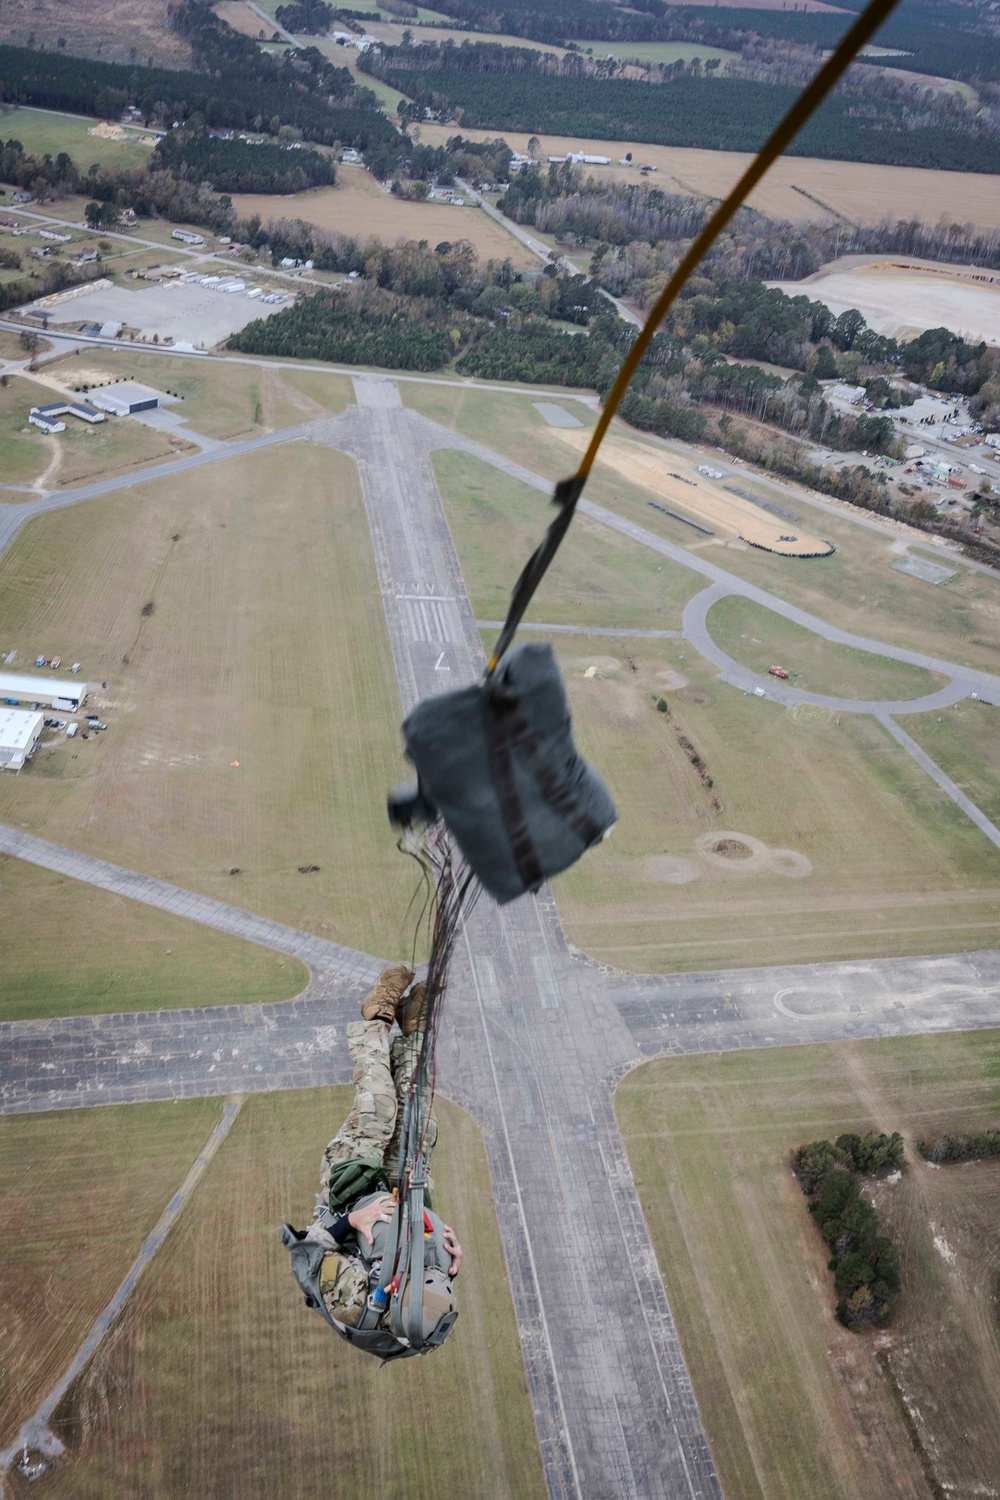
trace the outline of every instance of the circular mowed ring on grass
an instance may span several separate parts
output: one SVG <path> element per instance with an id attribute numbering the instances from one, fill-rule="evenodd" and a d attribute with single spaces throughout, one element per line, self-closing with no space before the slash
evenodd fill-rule
<path id="1" fill-rule="evenodd" d="M 697 865 L 692 861 L 678 856 L 664 855 L 650 859 L 648 863 L 649 872 L 657 880 L 672 884 L 685 884 L 698 879 L 701 873 Z"/>
<path id="2" fill-rule="evenodd" d="M 740 831 L 724 830 L 704 834 L 697 841 L 695 847 L 697 854 L 713 868 L 740 875 L 779 875 L 789 878 L 804 878 L 812 873 L 812 864 L 805 855 L 789 849 L 772 849 L 763 841 Z"/>

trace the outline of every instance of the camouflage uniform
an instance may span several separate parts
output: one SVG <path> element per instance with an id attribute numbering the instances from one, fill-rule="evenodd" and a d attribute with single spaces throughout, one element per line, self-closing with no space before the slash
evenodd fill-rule
<path id="1" fill-rule="evenodd" d="M 422 1034 L 398 1035 L 389 1047 L 389 1025 L 382 1020 L 351 1022 L 347 1027 L 348 1046 L 353 1065 L 354 1099 L 348 1118 L 322 1153 L 320 1185 L 324 1202 L 329 1194 L 331 1166 L 357 1158 L 383 1159 L 391 1185 L 396 1186 L 403 1110 Z M 331 1252 L 323 1266 L 320 1289 L 331 1316 L 350 1325 L 356 1323 L 368 1296 L 368 1274 L 361 1259 L 346 1252 Z M 437 1124 L 432 1112 L 427 1129 L 428 1159 L 437 1139 Z M 364 1205 L 378 1194 L 362 1197 L 352 1207 Z"/>

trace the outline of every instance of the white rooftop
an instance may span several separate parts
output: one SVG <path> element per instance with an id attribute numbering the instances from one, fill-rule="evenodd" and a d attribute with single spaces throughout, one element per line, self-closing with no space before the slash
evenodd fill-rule
<path id="1" fill-rule="evenodd" d="M 0 707 L 0 751 L 24 752 L 30 748 L 38 730 L 42 727 L 43 717 L 41 713 L 13 709 L 8 707 Z"/>
<path id="2" fill-rule="evenodd" d="M 0 673 L 0 701 L 5 697 L 34 701 L 48 700 L 57 697 L 82 701 L 87 693 L 87 684 L 77 679 L 66 680 L 53 677 L 38 677 Z"/>

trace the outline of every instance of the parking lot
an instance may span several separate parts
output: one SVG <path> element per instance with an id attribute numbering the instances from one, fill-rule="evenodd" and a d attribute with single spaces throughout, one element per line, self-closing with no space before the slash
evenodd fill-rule
<path id="1" fill-rule="evenodd" d="M 161 342 L 169 338 L 177 344 L 209 349 L 256 319 L 269 316 L 280 309 L 280 305 L 263 303 L 261 298 L 249 299 L 245 292 L 225 293 L 198 284 L 173 281 L 138 289 L 121 286 L 112 286 L 81 295 L 52 312 L 49 326 L 58 327 L 60 323 L 76 325 L 82 321 L 99 323 L 119 321 L 128 329 L 137 329 L 150 340 L 155 333 Z"/>

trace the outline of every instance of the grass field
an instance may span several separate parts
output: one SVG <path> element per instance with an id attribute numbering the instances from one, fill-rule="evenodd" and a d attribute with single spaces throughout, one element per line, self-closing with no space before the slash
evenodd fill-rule
<path id="1" fill-rule="evenodd" d="M 143 382 L 183 398 L 170 409 L 189 423 L 194 432 L 225 440 L 294 425 L 345 407 L 355 399 L 349 379 L 337 376 L 317 377 L 325 382 L 323 404 L 311 398 L 299 372 L 216 361 L 210 363 L 108 349 L 84 348 L 45 365 L 45 372 L 69 390 L 104 380 L 126 378 Z"/>
<path id="2" fill-rule="evenodd" d="M 669 64 L 679 61 L 689 62 L 698 57 L 703 63 L 717 58 L 721 65 L 737 57 L 737 53 L 716 47 L 684 42 L 646 42 L 591 40 L 580 40 L 577 45 L 585 51 L 591 50 L 596 58 L 604 58 L 610 55 L 623 60 L 654 64 Z"/>
<path id="3" fill-rule="evenodd" d="M 256 1003 L 288 999 L 306 989 L 309 973 L 298 961 L 11 858 L 0 855 L 0 929 L 4 934 L 4 963 L 0 972 L 0 1021 L 210 1005 Z"/>
<path id="4" fill-rule="evenodd" d="M 27 358 L 27 352 L 20 346 L 20 335 L 11 331 L 0 329 L 0 360 L 22 360 Z M 50 350 L 52 346 L 47 340 L 39 340 L 38 352 Z"/>
<path id="5" fill-rule="evenodd" d="M 729 571 L 851 631 L 968 665 L 1000 672 L 1000 581 L 959 566 L 954 579 L 937 588 L 892 569 L 904 532 L 888 527 L 879 534 L 860 524 L 861 514 L 846 505 L 832 510 L 813 503 L 805 489 L 772 481 L 744 466 L 740 482 L 765 499 L 788 508 L 837 548 L 835 555 L 811 561 L 783 558 L 737 544 L 723 547 L 721 538 L 700 538 L 690 528 L 649 506 L 650 494 L 624 479 L 619 471 L 599 459 L 587 487 L 587 497 L 675 543 L 706 555 Z M 532 405 L 531 397 L 431 385 L 399 384 L 403 403 L 523 464 L 553 481 L 569 472 L 573 454 Z M 731 463 L 715 450 L 665 442 L 660 445 L 665 472 L 703 461 Z M 651 442 L 617 423 L 613 433 L 645 455 Z M 582 402 L 573 401 L 571 410 L 588 427 L 595 416 Z M 927 543 L 917 543 L 933 555 L 941 556 Z"/>
<path id="6" fill-rule="evenodd" d="M 795 222 L 823 220 L 824 206 L 847 218 L 876 223 L 886 214 L 907 219 L 915 213 L 929 226 L 946 214 L 949 222 L 1000 226 L 1000 178 L 929 169 L 897 167 L 785 156 L 775 164 L 747 201 L 766 215 Z M 616 179 L 640 182 L 638 167 L 648 162 L 658 168 L 650 182 L 666 191 L 718 198 L 727 194 L 751 160 L 749 154 L 538 134 L 543 157 L 577 151 L 611 157 L 613 166 L 587 169 L 596 181 Z M 438 146 L 455 133 L 455 126 L 422 124 L 420 137 L 425 144 Z M 503 137 L 513 149 L 525 152 L 530 135 L 523 132 L 503 131 Z M 486 139 L 498 133 L 464 128 L 461 133 L 472 140 Z M 631 150 L 634 166 L 625 169 L 616 164 Z"/>
<path id="7" fill-rule="evenodd" d="M 766 674 L 772 662 L 785 666 L 793 686 L 821 694 L 864 700 L 913 699 L 930 693 L 944 685 L 945 679 L 922 668 L 832 643 L 744 597 L 730 596 L 716 603 L 709 612 L 707 621 L 713 640 L 733 658 L 757 672 Z"/>
<path id="8" fill-rule="evenodd" d="M 167 1500 L 192 1495 L 259 1500 L 275 1496 L 377 1494 L 391 1500 L 434 1494 L 528 1500 L 546 1493 L 481 1138 L 469 1116 L 440 1102 L 441 1143 L 435 1156 L 436 1198 L 466 1250 L 457 1289 L 460 1317 L 449 1342 L 429 1360 L 408 1361 L 381 1371 L 375 1361 L 345 1346 L 302 1301 L 277 1233 L 283 1218 L 301 1225 L 311 1217 L 320 1151 L 346 1111 L 350 1092 L 340 1089 L 248 1098 L 233 1130 L 107 1344 L 57 1413 L 56 1424 L 71 1450 L 45 1481 L 52 1496 L 86 1500 L 118 1493 L 134 1500 Z"/>
<path id="9" fill-rule="evenodd" d="M 964 950 L 994 946 L 1000 886 L 1000 855 L 874 719 L 803 707 L 785 710 L 721 683 L 686 642 L 575 637 L 556 639 L 580 750 L 606 777 L 621 816 L 612 837 L 554 883 L 560 912 L 571 942 L 604 963 L 639 972 L 668 972 Z M 731 840 L 744 846 L 736 859 L 716 851 Z"/>
<path id="10" fill-rule="evenodd" d="M 58 396 L 51 386 L 16 375 L 0 393 L 0 471 L 8 484 L 29 484 L 38 481 L 48 488 L 64 487 L 122 472 L 190 450 L 188 444 L 172 444 L 167 435 L 138 423 L 111 418 L 96 427 L 68 417 L 65 431 L 48 437 L 27 421 L 31 406 L 53 401 Z M 5 492 L 2 498 L 9 504 L 24 498 L 15 492 Z"/>
<path id="11" fill-rule="evenodd" d="M 0 782 L 0 818 L 57 840 L 371 952 L 402 957 L 413 937 L 405 913 L 415 880 L 385 824 L 384 792 L 400 779 L 399 707 L 365 516 L 353 462 L 310 444 L 261 451 L 37 519 L 22 531 L 0 566 L 0 640 L 13 640 L 29 659 L 39 650 L 81 662 L 88 679 L 110 684 L 94 700 L 110 729 L 97 740 L 71 742 L 38 756 L 28 773 Z M 321 870 L 303 876 L 298 867 L 316 864 Z"/>
<path id="12" fill-rule="evenodd" d="M 904 722 L 906 730 L 932 757 L 990 819 L 1000 823 L 1000 733 L 998 729 L 999 708 L 985 703 L 966 700 L 939 714 L 907 715 Z"/>
<path id="13" fill-rule="evenodd" d="M 901 1253 L 903 1289 L 894 1321 L 884 1333 L 858 1336 L 833 1320 L 834 1297 L 826 1250 L 788 1165 L 788 1153 L 801 1142 L 852 1131 L 900 1129 L 911 1142 L 923 1133 L 997 1125 L 999 1105 L 1000 1035 L 987 1032 L 652 1061 L 623 1081 L 616 1098 L 618 1116 L 725 1494 L 744 1500 L 921 1500 L 932 1494 L 988 1495 L 1000 1470 L 1000 1432 L 995 1415 L 1000 1386 L 1000 1333 L 996 1318 L 998 1162 L 933 1170 L 909 1153 L 903 1181 L 874 1188 L 880 1214 Z M 905 1399 L 914 1415 L 909 1431 L 901 1411 Z"/>
<path id="14" fill-rule="evenodd" d="M 0 117 L 0 138 L 20 140 L 27 152 L 38 156 L 49 155 L 55 157 L 65 151 L 84 172 L 93 164 L 140 167 L 147 163 L 151 154 L 150 148 L 136 142 L 115 141 L 89 134 L 97 122 L 92 118 L 20 106 Z M 37 211 L 37 205 L 27 205 L 33 211 Z"/>
<path id="15" fill-rule="evenodd" d="M 300 218 L 323 229 L 362 237 L 371 236 L 391 244 L 401 239 L 414 240 L 427 239 L 431 245 L 444 241 L 468 240 L 482 259 L 510 259 L 514 265 L 537 264 L 537 258 L 480 209 L 472 206 L 460 208 L 441 203 L 407 203 L 388 195 L 363 167 L 341 167 L 337 185 L 286 196 L 262 195 L 232 195 L 237 213 L 242 217 L 257 213 L 264 223 L 277 218 Z"/>
<path id="16" fill-rule="evenodd" d="M 623 536 L 608 531 L 580 515 L 529 608 L 526 619 L 538 622 L 672 630 L 679 628 L 683 604 L 702 584 L 697 575 L 662 560 Z M 549 520 L 547 497 L 468 455 L 446 450 L 433 454 L 434 469 L 477 619 L 503 619 L 520 568 L 541 537 Z"/>
<path id="17" fill-rule="evenodd" d="M 3 1269 L 0 1298 L 0 1442 L 5 1447 L 65 1369 L 92 1322 L 109 1300 L 170 1198 L 179 1187 L 222 1112 L 219 1100 L 200 1100 L 138 1106 L 117 1106 L 32 1115 L 0 1116 L 0 1259 Z"/>

